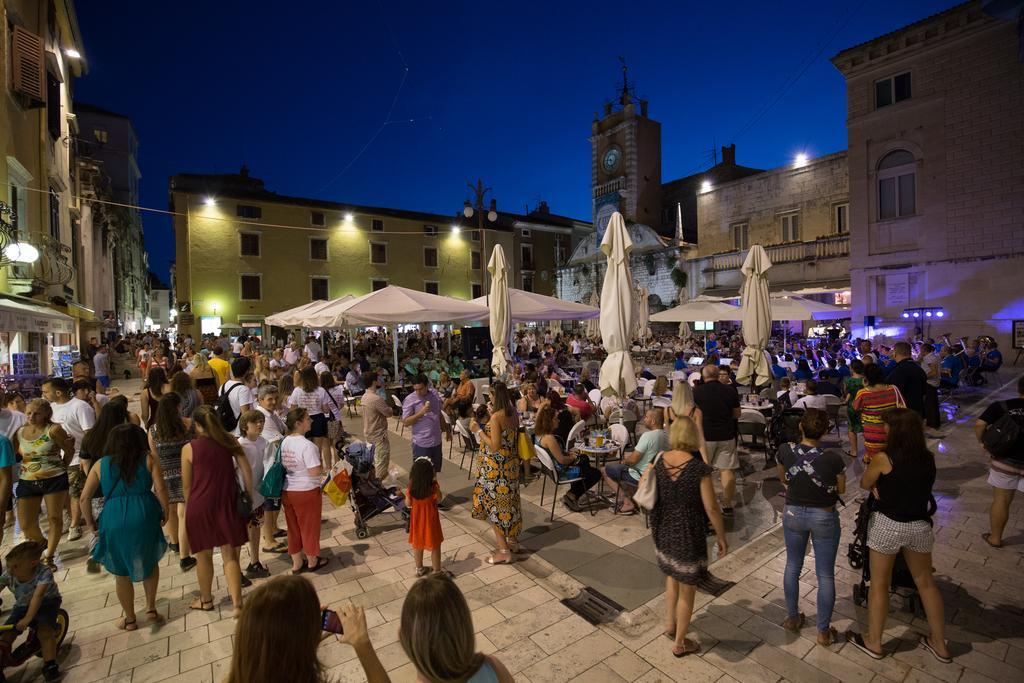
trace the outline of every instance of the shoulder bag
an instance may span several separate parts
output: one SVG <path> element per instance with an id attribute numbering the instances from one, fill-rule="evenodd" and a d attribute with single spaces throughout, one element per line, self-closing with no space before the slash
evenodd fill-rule
<path id="1" fill-rule="evenodd" d="M 285 479 L 285 471 L 281 459 L 281 447 L 283 439 L 277 445 L 273 464 L 267 469 L 262 480 L 259 485 L 259 493 L 269 499 L 279 499 L 281 496 Z"/>
<path id="2" fill-rule="evenodd" d="M 654 471 L 655 466 L 662 456 L 663 452 L 659 452 L 651 463 L 644 472 L 633 496 L 633 500 L 635 504 L 649 511 L 653 509 L 657 501 L 657 477 Z"/>

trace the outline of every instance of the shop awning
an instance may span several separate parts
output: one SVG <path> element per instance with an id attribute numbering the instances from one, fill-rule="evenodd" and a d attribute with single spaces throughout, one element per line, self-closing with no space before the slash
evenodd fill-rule
<path id="1" fill-rule="evenodd" d="M 43 305 L 6 298 L 0 298 L 0 329 L 15 332 L 55 333 L 68 334 L 73 334 L 75 329 L 73 318 L 65 314 Z"/>

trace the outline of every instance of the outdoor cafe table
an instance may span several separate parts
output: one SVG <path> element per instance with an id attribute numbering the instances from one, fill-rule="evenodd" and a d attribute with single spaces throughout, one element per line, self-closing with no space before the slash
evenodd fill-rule
<path id="1" fill-rule="evenodd" d="M 621 452 L 624 444 L 611 439 L 605 439 L 603 446 L 591 446 L 587 440 L 572 445 L 572 449 L 581 454 L 589 456 L 594 462 L 594 466 L 601 469 L 608 460 L 617 460 L 621 458 Z M 604 493 L 604 478 L 603 475 L 599 481 L 598 497 L 608 502 L 608 500 Z"/>

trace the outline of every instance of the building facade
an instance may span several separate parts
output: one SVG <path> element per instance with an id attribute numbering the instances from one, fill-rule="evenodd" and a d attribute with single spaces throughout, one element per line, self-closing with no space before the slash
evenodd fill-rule
<path id="1" fill-rule="evenodd" d="M 493 247 L 500 243 L 512 265 L 512 286 L 553 291 L 556 253 L 567 253 L 590 229 L 590 224 L 551 214 L 545 205 L 525 214 L 499 213 L 493 222 L 484 217 L 484 231 L 459 216 L 341 203 L 275 194 L 244 168 L 239 174 L 213 176 L 182 174 L 172 177 L 169 190 L 174 222 L 176 253 L 172 284 L 178 315 L 179 333 L 196 335 L 233 324 L 259 334 L 265 316 L 315 300 L 364 294 L 391 284 L 461 299 L 477 298 L 486 292 L 485 269 Z"/>
<path id="2" fill-rule="evenodd" d="M 146 322 L 148 329 L 168 330 L 174 322 L 170 313 L 171 309 L 171 291 L 168 285 L 164 284 L 156 274 L 149 272 L 147 289 L 149 302 Z"/>
<path id="3" fill-rule="evenodd" d="M 52 369 L 51 359 L 58 349 L 79 343 L 83 322 L 95 321 L 94 313 L 82 299 L 83 293 L 78 274 L 83 265 L 80 245 L 80 207 L 73 197 L 75 167 L 71 141 L 77 130 L 71 103 L 73 81 L 85 70 L 84 51 L 73 3 L 69 0 L 45 3 L 32 0 L 0 0 L 3 72 L 2 79 L 5 96 L 0 107 L 0 138 L 4 147 L 4 158 L 0 160 L 0 305 L 0 374 L 46 374 Z"/>
<path id="4" fill-rule="evenodd" d="M 949 331 L 955 336 L 994 335 L 1007 350 L 1013 319 L 1024 319 L 1024 300 L 1017 278 L 1024 269 L 1024 67 L 1018 22 L 986 15 L 980 2 L 968 2 L 866 43 L 842 51 L 831 60 L 847 82 L 850 188 L 851 270 L 854 332 L 904 339 L 921 327 L 923 335 L 936 337 Z"/>
<path id="5" fill-rule="evenodd" d="M 97 198 L 111 202 L 107 204 L 93 203 L 92 219 L 99 224 L 95 230 L 106 235 L 112 259 L 114 309 L 119 331 L 136 332 L 144 329 L 148 311 L 148 257 L 145 249 L 142 221 L 139 208 L 141 174 L 137 160 L 139 142 L 129 117 L 86 103 L 76 103 L 79 132 L 76 142 L 79 157 L 88 163 L 95 165 L 106 179 Z"/>
<path id="6" fill-rule="evenodd" d="M 748 248 L 756 243 L 764 246 L 773 265 L 768 273 L 771 289 L 776 290 L 848 291 L 850 287 L 849 271 L 850 211 L 847 154 L 843 151 L 719 184 L 711 184 L 699 194 L 697 205 L 699 236 L 696 245 L 685 250 L 691 295 L 700 294 L 728 297 L 738 296 L 744 280 L 741 268 Z"/>

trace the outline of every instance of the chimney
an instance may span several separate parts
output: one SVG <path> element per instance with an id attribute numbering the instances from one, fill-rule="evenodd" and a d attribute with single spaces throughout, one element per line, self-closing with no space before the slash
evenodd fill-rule
<path id="1" fill-rule="evenodd" d="M 726 146 L 722 146 L 721 151 L 722 165 L 736 165 L 735 154 L 735 143 Z"/>
<path id="2" fill-rule="evenodd" d="M 550 215 L 549 204 L 545 201 L 540 201 L 539 205 L 536 212 L 543 215 Z"/>

